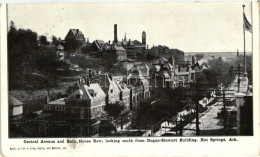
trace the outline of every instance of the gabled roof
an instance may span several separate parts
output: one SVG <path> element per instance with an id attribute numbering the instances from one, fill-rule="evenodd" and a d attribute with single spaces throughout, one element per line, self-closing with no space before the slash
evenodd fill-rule
<path id="1" fill-rule="evenodd" d="M 62 98 L 52 101 L 51 101 L 47 104 L 52 105 L 65 105 L 65 99 L 67 98 Z"/>
<path id="2" fill-rule="evenodd" d="M 67 101 L 68 100 L 78 99 L 74 96 L 80 96 L 79 100 L 80 99 L 85 100 L 91 100 L 98 99 L 102 98 L 106 96 L 104 92 L 101 88 L 99 84 L 97 83 L 93 83 L 91 84 L 89 85 L 91 86 L 86 85 L 80 86 L 77 90 L 67 97 Z"/>
<path id="3" fill-rule="evenodd" d="M 141 83 L 143 85 L 149 85 L 149 83 L 147 79 L 145 79 L 145 78 L 141 71 L 136 69 L 136 70 L 133 71 L 128 77 L 128 79 L 131 79 L 129 80 L 133 79 L 135 83 Z"/>
<path id="4" fill-rule="evenodd" d="M 78 29 L 70 29 L 70 31 L 68 32 L 72 32 L 72 33 L 76 39 L 85 39 L 85 38 L 82 32 Z M 68 34 L 69 34 L 70 33 L 68 33 Z"/>
<path id="5" fill-rule="evenodd" d="M 111 50 L 120 51 L 126 51 L 122 46 L 114 45 L 115 46 L 111 46 Z"/>
<path id="6" fill-rule="evenodd" d="M 103 74 L 99 75 L 100 79 L 100 83 L 99 81 L 101 87 L 105 94 L 109 94 L 110 90 L 113 90 L 113 93 L 119 93 L 120 91 L 120 90 L 115 80 L 113 80 L 107 75 L 109 74 Z"/>
<path id="7" fill-rule="evenodd" d="M 57 49 L 63 49 L 65 48 L 61 45 L 59 45 L 58 44 Z"/>
<path id="8" fill-rule="evenodd" d="M 16 106 L 23 105 L 23 103 L 17 99 L 9 95 L 8 98 L 9 107 L 10 106 Z"/>

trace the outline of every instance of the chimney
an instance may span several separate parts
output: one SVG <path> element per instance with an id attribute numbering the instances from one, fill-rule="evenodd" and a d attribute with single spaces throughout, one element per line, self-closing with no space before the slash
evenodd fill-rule
<path id="1" fill-rule="evenodd" d="M 149 49 L 149 45 L 147 45 L 147 49 Z"/>
<path id="2" fill-rule="evenodd" d="M 192 65 L 196 64 L 195 63 L 195 59 L 193 55 L 192 57 Z"/>
<path id="3" fill-rule="evenodd" d="M 117 37 L 117 24 L 114 24 L 114 42 L 117 43 L 118 42 Z"/>
<path id="4" fill-rule="evenodd" d="M 109 46 L 110 44 L 110 39 L 109 41 Z"/>
<path id="5" fill-rule="evenodd" d="M 51 100 L 51 98 L 49 93 L 49 89 L 47 89 L 46 104 L 48 104 Z"/>
<path id="6" fill-rule="evenodd" d="M 77 33 L 79 33 L 79 29 L 75 29 L 77 30 Z"/>
<path id="7" fill-rule="evenodd" d="M 129 43 L 131 41 L 129 38 Z"/>
<path id="8" fill-rule="evenodd" d="M 90 86 L 90 79 L 88 77 L 86 80 L 86 84 L 89 88 Z"/>

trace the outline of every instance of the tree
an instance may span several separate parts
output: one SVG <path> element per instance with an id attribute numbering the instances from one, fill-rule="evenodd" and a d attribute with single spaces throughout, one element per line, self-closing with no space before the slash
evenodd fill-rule
<path id="1" fill-rule="evenodd" d="M 122 112 L 123 111 L 125 110 L 125 105 L 123 103 L 115 102 L 117 103 L 112 103 L 105 106 L 105 110 L 108 114 L 109 115 L 115 119 L 117 119 L 120 115 Z"/>
<path id="2" fill-rule="evenodd" d="M 73 38 L 70 38 L 66 39 L 64 47 L 65 51 L 70 52 L 78 50 L 76 49 L 82 44 L 80 42 Z"/>
<path id="3" fill-rule="evenodd" d="M 196 83 L 201 85 L 205 88 L 216 88 L 218 85 L 218 81 L 217 77 L 218 75 L 214 70 L 208 69 L 207 70 L 203 70 L 201 75 L 197 75 L 196 79 Z"/>
<path id="4" fill-rule="evenodd" d="M 59 43 L 56 36 L 52 36 L 52 44 L 57 46 L 58 44 L 59 46 Z"/>
<path id="5" fill-rule="evenodd" d="M 148 61 L 156 59 L 159 59 L 160 58 L 158 54 L 154 52 L 148 52 L 147 55 L 147 57 L 146 57 Z"/>
<path id="6" fill-rule="evenodd" d="M 10 24 L 9 28 L 9 32 L 12 31 L 10 32 L 14 31 L 17 31 L 15 25 L 13 21 L 11 21 Z"/>
<path id="7" fill-rule="evenodd" d="M 232 65 L 228 62 L 226 62 L 222 60 L 211 60 L 208 62 L 208 66 L 209 65 L 211 70 L 214 71 L 214 72 L 217 76 L 216 77 L 218 81 L 218 83 L 223 83 L 224 86 L 228 86 L 232 81 L 234 78 L 235 77 L 230 77 L 230 71 L 229 71 Z M 238 66 L 236 65 L 235 65 L 233 66 Z"/>
<path id="8" fill-rule="evenodd" d="M 205 56 L 202 54 L 197 54 L 195 55 L 197 59 L 197 61 L 203 58 Z"/>
<path id="9" fill-rule="evenodd" d="M 29 29 L 25 30 L 26 29 L 16 29 L 14 24 L 15 23 L 11 22 L 9 31 L 8 32 L 8 60 L 9 88 L 10 90 L 17 89 L 39 89 L 47 87 L 54 87 L 57 83 L 57 69 L 61 66 L 61 62 L 56 59 L 56 53 L 44 47 L 39 47 L 37 40 L 38 36 L 37 33 Z M 47 84 L 44 83 L 47 78 L 50 82 Z"/>
<path id="10" fill-rule="evenodd" d="M 39 37 L 39 41 L 41 45 L 48 45 L 49 43 L 47 40 L 46 36 L 42 35 L 40 36 Z"/>
<path id="11" fill-rule="evenodd" d="M 117 60 L 116 58 L 116 54 L 114 53 L 102 53 L 101 56 L 101 62 L 102 60 L 101 64 L 104 68 L 105 66 L 105 70 L 107 71 L 109 71 L 114 67 L 114 63 L 115 64 Z"/>

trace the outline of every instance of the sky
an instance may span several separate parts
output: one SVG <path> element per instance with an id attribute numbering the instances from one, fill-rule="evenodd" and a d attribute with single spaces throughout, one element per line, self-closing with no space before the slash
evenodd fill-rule
<path id="1" fill-rule="evenodd" d="M 77 29 L 81 30 L 85 37 L 89 38 L 90 42 L 98 39 L 106 41 L 110 40 L 113 41 L 114 35 L 114 24 L 117 24 L 118 34 L 118 40 L 122 40 L 126 32 L 127 39 L 142 41 L 141 40 L 142 31 L 146 31 L 147 43 L 150 47 L 158 45 L 165 45 L 171 48 L 175 48 L 187 52 L 230 52 L 243 51 L 243 13 L 242 4 L 246 4 L 245 13 L 251 24 L 251 2 L 177 2 L 173 3 L 165 2 L 139 2 L 129 3 L 125 2 L 119 3 L 106 3 L 72 3 L 26 4 L 8 4 L 8 22 L 13 21 L 17 28 L 31 29 L 41 35 L 45 35 L 49 37 L 53 36 L 64 38 L 70 29 Z M 246 50 L 251 52 L 251 33 L 246 32 Z"/>

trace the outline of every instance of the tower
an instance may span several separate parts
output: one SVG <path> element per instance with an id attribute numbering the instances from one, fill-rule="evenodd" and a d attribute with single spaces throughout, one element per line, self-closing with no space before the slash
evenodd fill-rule
<path id="1" fill-rule="evenodd" d="M 237 48 L 237 58 L 239 56 L 239 52 Z"/>
<path id="2" fill-rule="evenodd" d="M 145 46 L 142 48 L 143 52 L 146 50 L 146 34 L 144 30 L 142 33 L 142 44 Z"/>
<path id="3" fill-rule="evenodd" d="M 125 34 L 124 41 L 128 40 L 126 38 L 126 32 Z"/>
<path id="4" fill-rule="evenodd" d="M 118 42 L 117 37 L 117 24 L 114 24 L 114 43 L 117 43 Z"/>
<path id="5" fill-rule="evenodd" d="M 144 30 L 142 33 L 142 45 L 143 43 L 146 47 L 146 34 Z"/>

